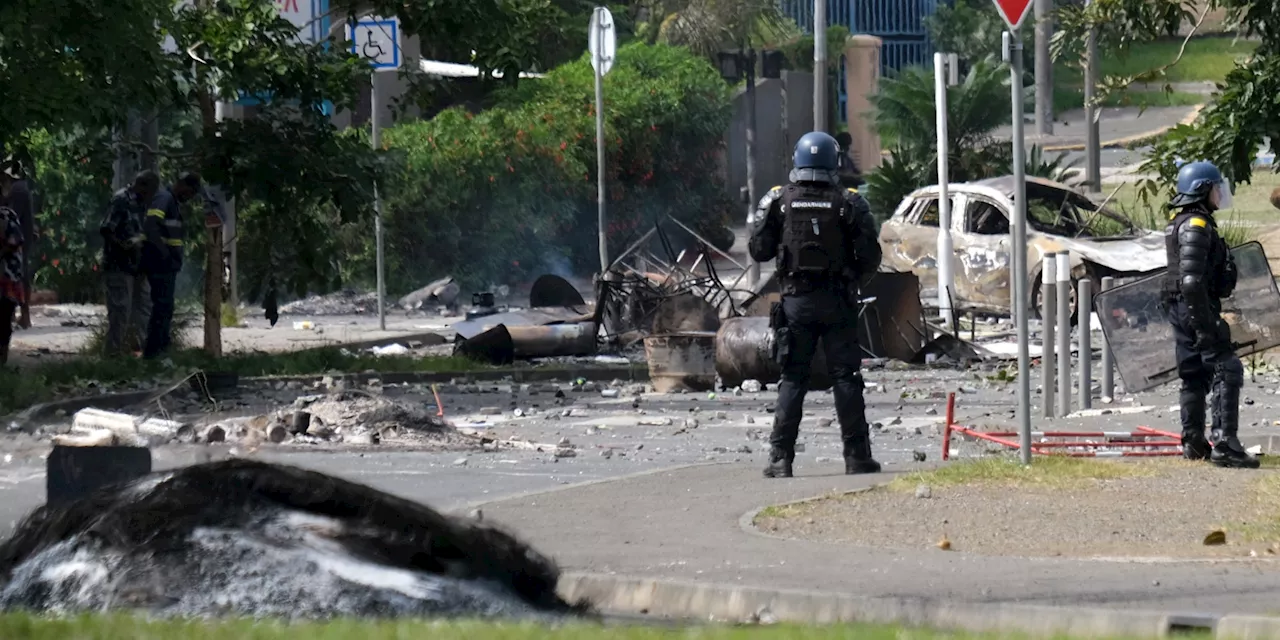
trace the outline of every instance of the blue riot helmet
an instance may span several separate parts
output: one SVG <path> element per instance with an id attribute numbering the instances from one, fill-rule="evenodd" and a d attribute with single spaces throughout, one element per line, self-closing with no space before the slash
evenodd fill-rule
<path id="1" fill-rule="evenodd" d="M 840 147 L 834 138 L 823 132 L 815 131 L 806 134 L 799 139 L 794 150 L 791 178 L 792 182 L 823 182 L 834 184 L 838 182 L 837 170 L 839 165 Z"/>
<path id="2" fill-rule="evenodd" d="M 1177 193 L 1170 205 L 1171 208 L 1179 208 L 1202 202 L 1212 210 L 1231 208 L 1232 201 L 1230 185 L 1216 166 L 1212 163 L 1205 161 L 1198 161 L 1182 165 L 1178 171 L 1176 187 Z M 1215 188 L 1217 189 L 1218 199 L 1216 206 L 1210 201 Z"/>

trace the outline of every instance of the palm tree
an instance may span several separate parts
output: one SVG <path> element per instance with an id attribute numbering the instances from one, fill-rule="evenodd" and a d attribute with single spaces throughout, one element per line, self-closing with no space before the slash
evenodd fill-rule
<path id="1" fill-rule="evenodd" d="M 867 191 L 874 210 L 883 215 L 891 214 L 899 201 L 913 190 L 936 182 L 937 145 L 934 79 L 932 68 L 912 67 L 902 70 L 897 77 L 881 80 L 879 93 L 873 97 L 874 127 L 891 148 L 891 157 L 868 177 Z M 1008 68 L 990 57 L 974 64 L 961 84 L 948 90 L 947 103 L 948 164 L 950 180 L 956 182 L 977 180 L 1011 173 L 1012 152 L 1008 141 L 996 140 L 993 135 L 996 129 L 1010 121 Z M 1065 153 L 1052 160 L 1046 159 L 1039 148 L 1033 147 L 1026 163 L 1026 174 L 1063 181 L 1077 163 L 1065 163 Z"/>
<path id="2" fill-rule="evenodd" d="M 713 57 L 721 50 L 750 46 L 760 46 L 785 41 L 799 36 L 800 32 L 794 21 L 783 14 L 776 0 L 640 0 L 642 13 L 648 16 L 647 23 L 641 31 L 650 41 L 686 47 L 702 56 Z"/>

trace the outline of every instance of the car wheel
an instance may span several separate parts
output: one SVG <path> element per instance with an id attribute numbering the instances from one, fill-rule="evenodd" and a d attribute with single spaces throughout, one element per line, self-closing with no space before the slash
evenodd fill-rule
<path id="1" fill-rule="evenodd" d="M 1032 313 L 1031 317 L 1044 321 L 1042 312 L 1043 306 L 1043 287 L 1041 281 L 1041 274 L 1037 273 L 1033 279 L 1032 289 L 1029 296 Z M 1069 290 L 1070 323 L 1073 327 L 1077 325 L 1079 316 L 1078 301 L 1078 284 L 1084 278 L 1073 278 Z M 1093 270 L 1086 268 L 1086 276 L 1093 283 L 1092 287 L 1093 295 L 1097 295 L 1100 285 L 1100 281 L 1093 272 Z M 1053 316 L 1056 321 L 1056 309 Z"/>

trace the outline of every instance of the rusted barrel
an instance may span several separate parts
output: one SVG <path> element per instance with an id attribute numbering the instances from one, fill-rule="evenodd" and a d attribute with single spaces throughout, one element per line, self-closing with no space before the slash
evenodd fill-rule
<path id="1" fill-rule="evenodd" d="M 716 338 L 716 332 L 702 331 L 650 336 L 644 339 L 651 383 L 659 393 L 668 393 L 682 389 L 689 391 L 710 391 L 715 389 L 716 376 L 714 351 Z"/>
<path id="2" fill-rule="evenodd" d="M 780 379 L 781 369 L 771 356 L 775 333 L 769 328 L 769 317 L 750 316 L 724 320 L 715 338 L 715 368 L 725 387 L 738 387 L 746 380 L 755 380 L 765 383 L 776 383 Z M 811 368 L 810 389 L 824 390 L 831 388 L 831 381 L 827 372 L 822 342 L 820 341 Z"/>

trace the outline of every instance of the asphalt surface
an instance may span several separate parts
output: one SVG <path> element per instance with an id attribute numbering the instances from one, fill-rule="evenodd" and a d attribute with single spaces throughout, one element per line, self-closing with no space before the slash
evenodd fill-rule
<path id="1" fill-rule="evenodd" d="M 742 530 L 738 521 L 748 512 L 770 504 L 866 486 L 919 466 L 913 452 L 925 453 L 928 466 L 938 461 L 946 393 L 958 392 L 958 421 L 975 427 L 1011 427 L 1015 390 L 991 369 L 967 370 L 868 370 L 868 416 L 875 424 L 873 446 L 887 473 L 874 477 L 842 476 L 837 429 L 830 393 L 811 392 L 802 433 L 796 480 L 771 482 L 761 478 L 773 392 L 666 395 L 644 394 L 633 408 L 634 387 L 619 384 L 617 397 L 596 390 L 574 391 L 566 384 L 562 400 L 549 388 L 491 385 L 447 391 L 441 400 L 451 421 L 501 440 L 518 439 L 548 445 L 542 450 L 412 452 L 386 446 L 331 452 L 296 444 L 263 448 L 255 456 L 350 478 L 440 509 L 465 514 L 479 506 L 486 519 L 505 525 L 571 570 L 723 582 L 766 587 L 820 589 L 867 595 L 917 596 L 968 601 L 1125 606 L 1210 612 L 1271 613 L 1280 594 L 1280 570 L 1268 561 L 1203 563 L 1030 560 L 926 549 L 906 552 L 773 539 Z M 3 532 L 44 499 L 43 444 L 25 437 L 0 440 L 0 525 Z M 1176 420 L 1171 389 L 1105 404 L 1087 415 L 1037 423 L 1037 427 L 1127 429 L 1139 425 L 1170 427 Z M 1248 434 L 1271 434 L 1280 380 L 1262 375 L 1245 387 L 1244 430 Z M 235 445 L 158 448 L 156 468 L 227 456 Z M 425 402 L 421 387 L 386 391 L 405 402 Z M 577 451 L 573 458 L 557 458 L 553 452 L 566 438 Z M 982 455 L 980 446 L 955 443 L 957 457 Z"/>

